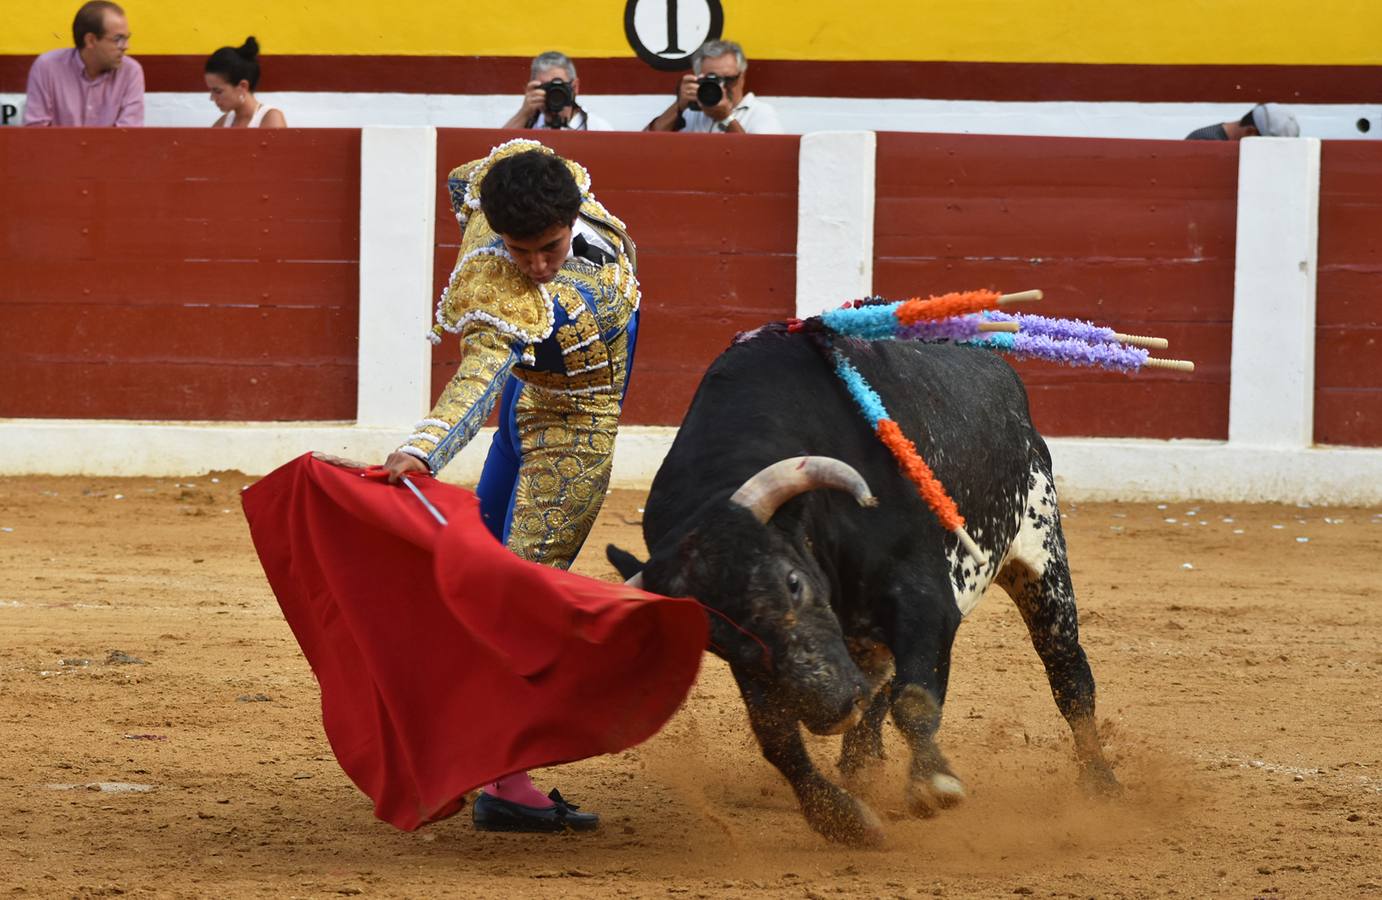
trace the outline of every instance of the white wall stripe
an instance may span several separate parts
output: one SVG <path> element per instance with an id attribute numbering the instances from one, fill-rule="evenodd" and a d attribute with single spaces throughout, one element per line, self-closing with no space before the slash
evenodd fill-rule
<path id="1" fill-rule="evenodd" d="M 436 129 L 429 127 L 390 128 L 374 127 L 361 130 L 361 177 L 357 420 L 361 426 L 395 426 L 400 444 L 408 428 L 430 408 L 430 369 L 432 345 L 425 339 L 431 326 L 436 194 Z"/>
<path id="2" fill-rule="evenodd" d="M 1068 101 L 1003 101 L 764 96 L 774 106 L 787 133 L 860 130 L 1157 139 L 1179 140 L 1200 126 L 1238 120 L 1256 100 L 1227 103 L 1192 102 L 1170 103 Z M 520 94 L 416 94 L 365 92 L 295 92 L 263 91 L 257 96 L 283 110 L 292 127 L 434 126 L 438 127 L 497 128 L 508 119 L 519 104 Z M 1321 138 L 1375 140 L 1382 136 L 1382 117 L 1377 104 L 1291 104 L 1288 98 L 1262 98 L 1285 102 L 1299 121 L 1302 135 Z M 147 126 L 209 127 L 220 114 L 199 85 L 189 85 L 188 92 L 152 92 L 146 95 Z M 632 95 L 587 92 L 582 94 L 582 104 L 621 130 L 638 131 L 667 106 L 667 95 Z M 23 93 L 0 93 L 0 101 L 23 107 Z"/>
<path id="3" fill-rule="evenodd" d="M 1117 500 L 1140 501 L 1205 500 L 1223 502 L 1280 502 L 1328 505 L 1375 505 L 1382 502 L 1382 448 L 1326 448 L 1294 449 L 1242 446 L 1217 441 L 1056 438 L 1046 441 L 1051 450 L 1058 489 L 1063 500 L 1090 501 Z"/>
<path id="4" fill-rule="evenodd" d="M 1317 253 L 1321 142 L 1315 139 L 1249 138 L 1240 144 L 1230 393 L 1229 440 L 1232 445 L 1303 448 L 1313 443 Z"/>
<path id="5" fill-rule="evenodd" d="M 264 474 L 306 452 L 317 451 L 378 465 L 405 439 L 409 431 L 387 426 L 366 426 L 343 422 L 247 423 L 100 421 L 29 419 L 0 419 L 0 475 L 176 476 L 235 469 L 253 477 Z M 617 436 L 612 481 L 613 487 L 647 489 L 677 430 L 661 426 L 624 427 Z M 443 481 L 473 485 L 478 479 L 495 429 L 485 427 L 442 472 Z"/>
<path id="6" fill-rule="evenodd" d="M 871 294 L 873 277 L 876 133 L 866 132 L 819 132 L 803 136 L 800 140 L 796 269 L 796 316 L 804 319 L 839 304 L 842 298 L 859 298 Z"/>
<path id="7" fill-rule="evenodd" d="M 1368 505 L 1382 504 L 1382 448 L 1317 448 L 1302 450 L 1235 446 L 1217 441 L 1066 438 L 1048 439 L 1061 496 L 1066 501 L 1096 500 L 1262 502 Z M 397 429 L 336 423 L 229 423 L 26 420 L 0 420 L 0 471 L 6 475 L 181 476 L 231 469 L 256 477 L 311 449 L 369 463 L 380 463 L 402 440 Z M 646 490 L 676 435 L 675 427 L 626 426 L 618 434 L 611 487 Z M 486 427 L 442 472 L 443 481 L 472 485 L 477 481 L 494 431 Z"/>

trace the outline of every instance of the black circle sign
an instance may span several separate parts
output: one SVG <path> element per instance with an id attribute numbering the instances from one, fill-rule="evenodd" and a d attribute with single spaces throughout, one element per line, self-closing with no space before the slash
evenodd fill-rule
<path id="1" fill-rule="evenodd" d="M 666 71 L 684 70 L 689 67 L 691 57 L 697 48 L 706 41 L 719 39 L 723 33 L 724 13 L 720 0 L 627 0 L 624 17 L 626 39 L 638 57 L 656 69 Z"/>

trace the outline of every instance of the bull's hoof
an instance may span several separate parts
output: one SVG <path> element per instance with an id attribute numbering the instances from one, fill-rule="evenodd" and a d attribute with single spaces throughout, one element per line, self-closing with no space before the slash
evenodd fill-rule
<path id="1" fill-rule="evenodd" d="M 883 844 L 885 837 L 884 829 L 879 819 L 867 805 L 843 791 L 839 791 L 835 795 L 813 804 L 806 810 L 807 819 L 812 828 L 829 840 L 864 848 L 876 848 Z"/>
<path id="2" fill-rule="evenodd" d="M 935 816 L 940 810 L 952 808 L 964 800 L 966 793 L 963 783 L 957 778 L 945 773 L 939 772 L 913 780 L 908 784 L 907 795 L 908 808 L 912 815 L 921 818 L 929 818 Z"/>
<path id="3" fill-rule="evenodd" d="M 1082 766 L 1078 779 L 1079 786 L 1086 795 L 1094 798 L 1109 799 L 1117 798 L 1123 796 L 1123 788 L 1107 764 Z"/>
<path id="4" fill-rule="evenodd" d="M 863 848 L 877 848 L 882 846 L 885 840 L 885 833 L 881 822 L 873 811 L 861 801 L 854 800 L 854 814 L 835 835 L 826 835 L 833 840 Z"/>

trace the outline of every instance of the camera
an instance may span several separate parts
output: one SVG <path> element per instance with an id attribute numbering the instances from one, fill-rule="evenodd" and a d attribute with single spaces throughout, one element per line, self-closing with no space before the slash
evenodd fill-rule
<path id="1" fill-rule="evenodd" d="M 574 104 L 575 96 L 571 84 L 560 78 L 555 78 L 540 85 L 545 94 L 544 101 L 545 120 L 554 127 L 560 127 L 559 114 L 566 108 Z"/>
<path id="2" fill-rule="evenodd" d="M 701 109 L 715 106 L 721 102 L 725 93 L 724 85 L 729 81 L 722 76 L 710 74 L 698 77 L 697 102 L 689 107 L 695 109 Z"/>

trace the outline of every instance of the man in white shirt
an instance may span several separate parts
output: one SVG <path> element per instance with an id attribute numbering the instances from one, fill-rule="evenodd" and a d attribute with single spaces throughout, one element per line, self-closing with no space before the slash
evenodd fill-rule
<path id="1" fill-rule="evenodd" d="M 597 116 L 591 115 L 577 103 L 579 83 L 574 62 L 562 52 L 549 51 L 536 56 L 531 64 L 530 77 L 520 109 L 501 127 L 513 129 L 562 129 L 604 131 L 614 130 L 610 124 Z"/>
<path id="2" fill-rule="evenodd" d="M 692 55 L 692 73 L 682 76 L 674 103 L 647 126 L 648 131 L 669 131 L 765 134 L 777 134 L 783 131 L 776 113 L 768 103 L 745 91 L 747 61 L 740 45 L 734 41 L 712 40 L 705 43 Z"/>

